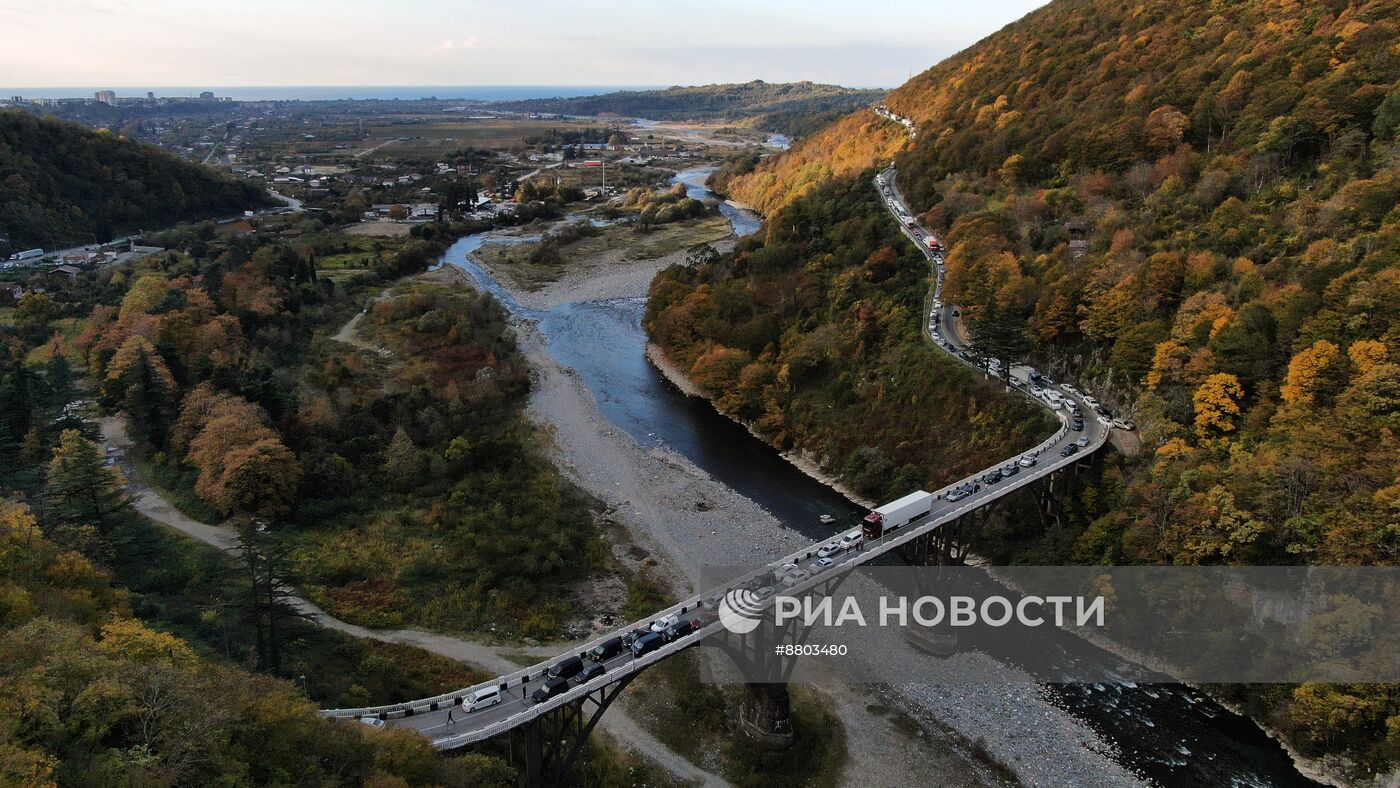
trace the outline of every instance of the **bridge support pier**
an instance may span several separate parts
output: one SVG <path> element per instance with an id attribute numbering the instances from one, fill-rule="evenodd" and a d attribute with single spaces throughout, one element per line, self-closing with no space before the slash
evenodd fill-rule
<path id="1" fill-rule="evenodd" d="M 631 674 L 538 717 L 510 731 L 510 759 L 520 776 L 520 785 L 524 788 L 540 788 L 568 785 L 569 775 L 586 745 L 587 740 L 604 713 L 636 674 Z"/>
<path id="2" fill-rule="evenodd" d="M 794 741 L 789 691 L 786 684 L 772 683 L 750 683 L 745 685 L 745 691 L 740 707 L 740 727 L 750 739 L 776 749 L 789 747 Z"/>

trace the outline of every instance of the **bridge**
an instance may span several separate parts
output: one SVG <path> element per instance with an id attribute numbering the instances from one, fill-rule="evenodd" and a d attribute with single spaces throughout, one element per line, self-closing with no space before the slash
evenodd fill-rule
<path id="1" fill-rule="evenodd" d="M 775 559 L 762 568 L 661 610 L 648 620 L 632 622 L 584 644 L 572 646 L 554 658 L 478 684 L 430 698 L 382 706 L 325 710 L 322 715 L 339 719 L 379 720 L 388 725 L 412 728 L 430 738 L 439 750 L 457 750 L 511 732 L 513 756 L 528 786 L 561 782 L 582 751 L 583 744 L 605 711 L 634 677 L 650 666 L 696 644 L 718 645 L 737 660 L 763 660 L 772 650 L 735 648 L 728 632 L 712 613 L 726 595 L 744 588 L 757 589 L 763 600 L 752 612 L 771 606 L 775 593 L 758 586 L 786 563 L 808 567 L 837 535 Z M 851 569 L 897 550 L 922 562 L 943 563 L 960 560 L 956 544 L 961 525 L 974 514 L 1018 491 L 1053 478 L 1105 445 L 1112 424 L 1087 394 L 1063 388 L 1047 398 L 1035 395 L 1029 366 L 1008 364 L 1007 388 L 1053 411 L 1061 424 L 1057 431 L 1038 445 L 935 491 L 930 513 L 863 543 L 859 549 L 843 549 L 830 556 L 831 563 L 783 592 L 795 596 L 832 588 Z M 923 333 L 954 359 L 987 376 L 987 364 L 960 335 L 957 308 L 942 303 L 945 268 L 941 242 L 913 217 L 896 186 L 894 165 L 877 175 L 874 185 L 903 232 L 927 258 L 935 274 Z M 575 656 L 584 657 L 596 646 L 646 630 L 652 622 L 669 616 L 702 621 L 700 629 L 635 658 L 627 648 L 601 662 L 603 673 L 579 682 L 569 681 L 565 690 L 538 703 L 531 694 L 546 683 L 550 666 Z M 494 687 L 500 702 L 468 713 L 462 699 Z M 983 483 L 985 476 L 1025 457 L 1035 458 L 1035 463 L 996 483 Z M 761 715 L 777 685 L 750 684 L 753 713 Z M 1085 418 L 1082 431 L 1073 431 L 1067 406 L 1053 407 L 1050 398 L 1073 402 Z M 763 736 L 761 719 L 750 725 L 748 708 L 741 716 L 754 734 Z M 785 708 L 785 693 L 777 704 Z"/>

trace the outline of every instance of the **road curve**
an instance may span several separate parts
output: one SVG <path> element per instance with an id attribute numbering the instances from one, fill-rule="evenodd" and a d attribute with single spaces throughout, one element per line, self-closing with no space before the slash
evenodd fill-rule
<path id="1" fill-rule="evenodd" d="M 648 627 L 651 620 L 673 615 L 689 618 L 724 594 L 789 562 L 807 567 L 830 538 L 774 560 L 763 568 L 657 612 L 651 619 L 633 622 L 542 662 L 501 675 L 485 683 L 434 697 L 385 706 L 322 710 L 325 716 L 344 719 L 375 718 L 423 732 L 439 749 L 453 749 L 481 741 L 523 724 L 698 643 L 707 636 L 722 631 L 716 622 L 636 659 L 626 651 L 603 662 L 605 673 L 583 684 L 572 684 L 566 691 L 540 703 L 531 702 L 531 694 L 544 683 L 549 665 L 568 657 L 584 654 L 596 644 Z M 1061 424 L 1056 433 L 1038 445 L 937 490 L 930 514 L 865 544 L 862 550 L 842 552 L 832 556 L 834 564 L 784 592 L 790 596 L 803 593 L 832 573 L 866 563 L 919 538 L 953 520 L 1067 466 L 1102 447 L 1110 432 L 1108 419 L 1094 416 L 1093 401 L 1078 393 L 1055 388 L 1056 396 L 1075 403 L 1086 418 L 1082 433 L 1071 430 L 1068 412 L 1028 392 L 1030 367 L 1012 365 L 1008 387 L 1053 411 Z M 934 274 L 932 304 L 941 304 L 944 271 L 937 237 L 913 219 L 894 182 L 894 166 L 877 175 L 875 185 L 902 230 L 927 258 Z M 972 350 L 954 330 L 956 308 L 947 305 L 931 309 L 924 331 L 936 344 L 962 363 L 985 375 L 972 356 Z M 501 703 L 464 714 L 461 699 L 474 691 L 495 685 L 500 691 Z M 1032 467 L 1017 467 L 1017 473 L 1002 482 L 982 485 L 983 476 L 1023 457 L 1035 458 Z M 1069 457 L 1060 453 L 1081 440 L 1085 444 Z M 966 495 L 948 494 L 967 486 Z"/>

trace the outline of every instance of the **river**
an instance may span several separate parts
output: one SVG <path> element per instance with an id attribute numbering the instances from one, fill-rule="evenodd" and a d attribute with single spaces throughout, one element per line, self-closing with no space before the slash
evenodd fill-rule
<path id="1" fill-rule="evenodd" d="M 443 261 L 463 269 L 478 287 L 495 295 L 514 315 L 537 323 L 552 358 L 576 370 L 595 398 L 603 415 L 643 446 L 664 445 L 766 509 L 780 521 L 815 540 L 839 531 L 865 510 L 795 468 L 776 451 L 703 401 L 680 394 L 645 358 L 644 298 L 567 303 L 542 312 L 523 306 L 470 256 L 486 243 L 528 240 L 486 232 L 461 238 L 446 253 Z M 1182 685 L 1113 683 L 1108 675 L 1103 683 L 1044 685 L 1055 702 L 1086 723 L 1117 748 L 1126 767 L 1161 785 L 1308 786 L 1317 785 L 1299 773 L 1283 749 L 1248 719 L 1235 715 L 1200 693 Z M 741 236 L 758 231 L 761 222 L 753 213 L 721 201 L 720 209 Z M 703 183 L 710 170 L 697 168 L 680 173 L 674 181 L 685 183 L 689 194 L 699 199 L 718 199 Z M 1016 663 L 1022 658 L 991 642 L 971 644 L 1005 662 Z M 834 524 L 822 524 L 823 514 L 837 518 Z"/>

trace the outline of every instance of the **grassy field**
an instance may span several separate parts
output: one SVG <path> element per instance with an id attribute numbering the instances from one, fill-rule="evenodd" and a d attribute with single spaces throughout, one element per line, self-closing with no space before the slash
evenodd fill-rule
<path id="1" fill-rule="evenodd" d="M 588 128 L 607 128 L 604 124 L 592 122 L 549 120 L 454 119 L 446 121 L 382 125 L 367 127 L 368 138 L 359 143 L 358 150 L 365 151 L 383 144 L 387 138 L 409 138 L 398 139 L 367 156 L 374 158 L 437 155 L 468 146 L 486 149 L 506 149 L 522 143 L 526 137 L 543 134 L 552 129 L 576 131 Z"/>
<path id="2" fill-rule="evenodd" d="M 483 247 L 475 253 L 489 266 L 507 273 L 524 288 L 534 291 L 561 279 L 567 271 L 577 266 L 613 260 L 643 260 L 660 258 L 702 243 L 715 243 L 730 237 L 730 226 L 722 216 L 714 215 L 693 220 L 661 225 L 647 232 L 640 232 L 630 225 L 615 225 L 603 228 L 598 235 L 584 238 L 559 248 L 559 261 L 542 261 L 531 257 L 541 244 L 537 242 L 514 244 L 492 244 Z"/>

